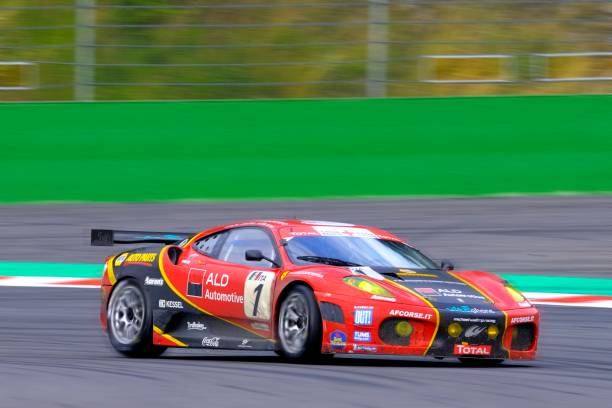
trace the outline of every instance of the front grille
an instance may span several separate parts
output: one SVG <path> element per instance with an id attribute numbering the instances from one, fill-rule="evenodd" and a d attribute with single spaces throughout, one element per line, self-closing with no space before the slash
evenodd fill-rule
<path id="1" fill-rule="evenodd" d="M 405 346 L 410 344 L 410 335 L 406 336 L 402 336 L 398 335 L 395 329 L 397 324 L 401 322 L 407 322 L 412 324 L 410 320 L 397 318 L 388 318 L 380 325 L 378 333 L 380 339 L 385 343 L 392 345 L 400 345 Z"/>
<path id="2" fill-rule="evenodd" d="M 534 340 L 535 326 L 533 323 L 525 323 L 523 324 L 519 324 L 512 327 L 512 338 L 511 349 L 519 351 L 525 351 L 531 349 Z"/>
<path id="3" fill-rule="evenodd" d="M 338 305 L 332 303 L 326 302 L 320 302 L 320 306 L 321 312 L 323 319 L 332 322 L 340 323 L 344 323 L 344 318 L 342 310 Z"/>

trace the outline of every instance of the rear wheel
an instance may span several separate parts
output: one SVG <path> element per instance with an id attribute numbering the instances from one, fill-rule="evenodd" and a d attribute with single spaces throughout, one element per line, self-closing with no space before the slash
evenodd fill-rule
<path id="1" fill-rule="evenodd" d="M 145 293 L 134 279 L 128 279 L 119 282 L 113 290 L 107 309 L 108 327 L 109 338 L 112 345 L 118 352 L 131 357 L 153 357 L 161 355 L 167 348 L 152 345 L 152 320 L 151 311 Z"/>
<path id="2" fill-rule="evenodd" d="M 284 357 L 291 361 L 311 361 L 318 360 L 321 356 L 322 334 L 322 324 L 320 312 L 312 291 L 308 288 L 304 286 L 296 286 L 284 297 L 281 303 L 278 319 L 278 332 L 279 346 L 278 353 Z"/>

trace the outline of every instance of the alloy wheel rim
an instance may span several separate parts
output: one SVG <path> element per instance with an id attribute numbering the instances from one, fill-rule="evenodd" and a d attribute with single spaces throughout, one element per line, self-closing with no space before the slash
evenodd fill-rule
<path id="1" fill-rule="evenodd" d="M 126 345 L 135 343 L 139 340 L 143 328 L 144 316 L 144 300 L 141 293 L 133 287 L 126 287 L 113 297 L 109 311 L 109 317 L 114 335 L 117 341 Z"/>
<path id="2" fill-rule="evenodd" d="M 283 304 L 280 313 L 280 339 L 285 350 L 293 354 L 299 353 L 304 349 L 308 336 L 308 330 L 309 316 L 307 303 L 303 296 L 299 294 L 291 294 Z"/>

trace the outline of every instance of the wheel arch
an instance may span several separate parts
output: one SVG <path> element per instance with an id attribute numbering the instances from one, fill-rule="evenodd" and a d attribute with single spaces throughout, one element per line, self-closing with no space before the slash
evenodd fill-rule
<path id="1" fill-rule="evenodd" d="M 290 282 L 284 286 L 279 294 L 276 299 L 274 306 L 273 320 L 272 325 L 274 331 L 274 335 L 277 341 L 278 339 L 278 320 L 280 309 L 280 305 L 289 292 L 294 288 L 298 286 L 304 286 L 312 291 L 318 308 L 319 307 L 319 303 L 314 289 L 311 284 L 303 280 L 296 279 Z"/>

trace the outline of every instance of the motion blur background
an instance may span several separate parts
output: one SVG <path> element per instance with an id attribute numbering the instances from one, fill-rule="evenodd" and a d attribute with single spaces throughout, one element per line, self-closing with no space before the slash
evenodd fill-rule
<path id="1" fill-rule="evenodd" d="M 0 100 L 156 100 L 163 99 L 384 97 L 609 93 L 612 89 L 612 4 L 606 0 L 307 0 L 166 0 L 1 0 L 0 5 Z"/>
<path id="2" fill-rule="evenodd" d="M 0 407 L 84 407 L 207 405 L 218 407 L 404 407 L 408 401 L 419 407 L 603 407 L 612 399 L 609 377 L 612 362 L 609 341 L 612 295 L 612 1 L 597 0 L 0 0 L 0 377 Z M 537 362 L 510 362 L 494 369 L 460 367 L 454 359 L 435 361 L 400 358 L 341 357 L 320 365 L 283 365 L 275 355 L 202 350 L 170 351 L 161 359 L 121 359 L 111 349 L 97 322 L 101 262 L 120 248 L 89 247 L 90 228 L 173 231 L 196 231 L 246 218 L 281 218 L 288 217 L 362 223 L 385 228 L 425 250 L 436 258 L 451 258 L 460 269 L 484 269 L 499 273 L 524 292 L 548 296 L 548 302 L 565 306 L 542 306 L 542 332 Z M 77 283 L 93 289 L 68 287 Z"/>

